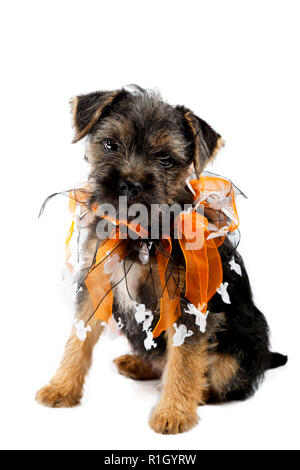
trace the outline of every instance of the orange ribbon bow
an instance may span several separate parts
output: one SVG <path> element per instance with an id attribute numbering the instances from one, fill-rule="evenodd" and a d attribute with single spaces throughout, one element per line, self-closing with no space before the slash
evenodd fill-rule
<path id="1" fill-rule="evenodd" d="M 194 194 L 194 202 L 193 207 L 186 211 L 182 211 L 176 218 L 174 223 L 179 243 L 185 259 L 185 299 L 196 307 L 198 311 L 205 315 L 207 311 L 207 305 L 222 283 L 223 277 L 222 263 L 218 250 L 228 235 L 236 230 L 239 223 L 235 200 L 235 193 L 240 193 L 230 181 L 221 177 L 209 176 L 206 172 L 199 179 L 191 180 L 188 184 Z M 104 215 L 108 220 L 113 221 L 116 226 L 107 239 L 101 242 L 97 250 L 95 259 L 85 278 L 85 283 L 90 293 L 94 309 L 93 313 L 98 320 L 107 321 L 112 314 L 113 300 L 113 287 L 109 280 L 109 274 L 105 268 L 105 261 L 115 256 L 119 263 L 128 253 L 128 240 L 121 236 L 119 228 L 123 223 L 138 236 L 146 238 L 148 232 L 133 222 L 114 220 Z M 168 268 L 172 251 L 172 241 L 169 235 L 164 235 L 161 241 L 163 251 L 156 249 L 156 259 L 161 287 L 160 310 L 160 317 L 153 331 L 154 339 L 173 324 L 181 314 L 180 305 L 180 290 L 172 275 L 168 275 Z M 67 264 L 72 269 L 70 262 L 71 253 L 70 244 L 75 227 L 76 210 L 78 206 L 87 208 L 86 203 L 90 195 L 87 189 L 69 191 L 70 202 L 69 207 L 73 220 L 66 241 Z M 94 206 L 92 210 L 97 211 L 98 206 Z"/>

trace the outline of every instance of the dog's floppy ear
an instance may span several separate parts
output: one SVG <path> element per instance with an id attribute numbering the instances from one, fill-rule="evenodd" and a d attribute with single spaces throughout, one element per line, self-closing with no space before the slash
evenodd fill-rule
<path id="1" fill-rule="evenodd" d="M 225 143 L 220 135 L 215 131 L 203 120 L 194 114 L 189 109 L 182 106 L 177 106 L 177 108 L 183 115 L 183 117 L 188 128 L 193 137 L 194 143 L 194 152 L 193 161 L 196 175 L 198 179 L 202 171 L 209 161 L 214 158 L 219 149 L 225 145 Z"/>
<path id="2" fill-rule="evenodd" d="M 84 95 L 80 95 L 70 100 L 71 108 L 73 116 L 73 123 L 75 130 L 75 135 L 73 140 L 73 144 L 77 142 L 89 133 L 103 115 L 112 105 L 116 100 L 127 95 L 127 91 L 123 89 L 110 91 L 99 91 Z"/>

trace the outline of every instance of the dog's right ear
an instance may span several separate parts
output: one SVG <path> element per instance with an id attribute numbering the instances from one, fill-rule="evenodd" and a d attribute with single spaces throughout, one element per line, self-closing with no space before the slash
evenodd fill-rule
<path id="1" fill-rule="evenodd" d="M 128 93 L 124 88 L 119 90 L 111 91 L 99 91 L 84 95 L 80 95 L 71 99 L 70 103 L 73 116 L 73 123 L 75 130 L 75 135 L 72 143 L 76 143 L 88 134 L 103 115 L 107 112 L 114 102 L 121 98 L 126 96 Z"/>

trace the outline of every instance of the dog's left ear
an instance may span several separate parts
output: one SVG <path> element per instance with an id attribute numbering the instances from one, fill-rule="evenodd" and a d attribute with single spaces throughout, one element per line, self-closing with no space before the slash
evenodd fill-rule
<path id="1" fill-rule="evenodd" d="M 197 178 L 199 178 L 201 173 L 208 162 L 214 158 L 219 149 L 223 147 L 225 143 L 220 134 L 219 134 L 208 124 L 197 116 L 189 109 L 182 106 L 175 107 L 182 113 L 185 122 L 192 136 L 194 143 L 194 152 L 193 159 L 194 167 Z"/>
<path id="2" fill-rule="evenodd" d="M 73 116 L 73 122 L 75 130 L 75 135 L 73 140 L 73 144 L 77 142 L 88 134 L 99 120 L 111 107 L 117 100 L 128 94 L 128 93 L 124 88 L 119 90 L 109 91 L 98 91 L 84 95 L 80 95 L 70 100 L 70 103 Z"/>

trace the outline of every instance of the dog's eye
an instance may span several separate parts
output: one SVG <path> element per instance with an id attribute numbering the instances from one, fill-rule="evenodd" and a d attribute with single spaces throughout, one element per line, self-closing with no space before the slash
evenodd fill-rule
<path id="1" fill-rule="evenodd" d="M 160 165 L 164 167 L 165 168 L 171 168 L 174 164 L 174 160 L 172 156 L 168 155 L 164 157 L 161 157 L 159 160 Z"/>
<path id="2" fill-rule="evenodd" d="M 115 141 L 108 139 L 107 139 L 102 142 L 102 145 L 105 151 L 110 152 L 116 152 L 118 149 L 118 145 Z"/>

